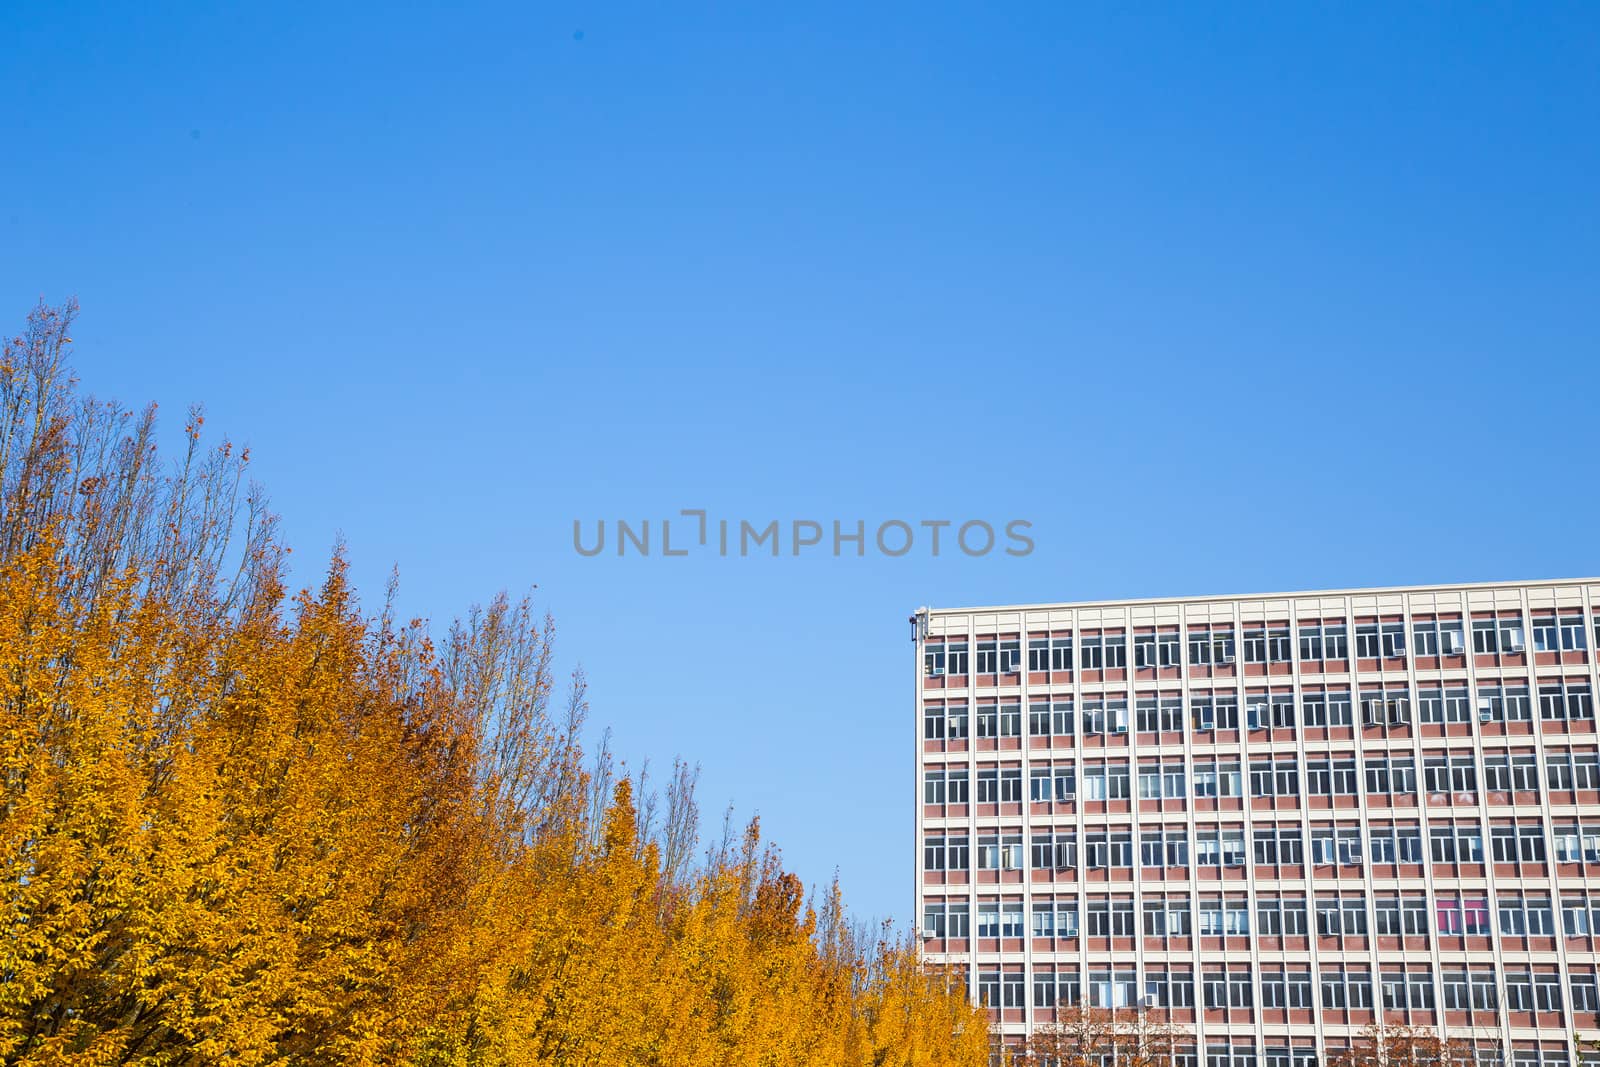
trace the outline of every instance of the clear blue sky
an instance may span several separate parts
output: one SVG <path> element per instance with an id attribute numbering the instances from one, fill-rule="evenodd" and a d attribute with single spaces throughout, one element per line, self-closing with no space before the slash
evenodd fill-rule
<path id="1" fill-rule="evenodd" d="M 863 912 L 909 917 L 913 713 L 907 615 L 915 606 L 1595 574 L 1596 359 L 1600 352 L 1600 8 L 1593 4 L 853 6 L 480 6 L 443 10 L 10 3 L 0 13 L 0 117 L 9 158 L 0 174 L 0 281 L 10 331 L 38 297 L 82 299 L 78 352 L 85 383 L 100 394 L 160 402 L 174 426 L 188 401 L 206 402 L 212 426 L 250 444 L 309 581 L 340 530 L 374 601 L 390 566 L 401 567 L 407 609 L 442 621 L 474 600 L 533 584 L 560 622 L 563 656 L 590 671 L 595 714 L 633 761 L 683 754 L 704 764 L 703 802 L 757 813 L 811 883 L 838 870 Z M 1029 518 L 1039 547 L 1028 559 L 579 559 L 570 547 L 573 518 L 658 517 L 691 506 L 738 518 Z"/>

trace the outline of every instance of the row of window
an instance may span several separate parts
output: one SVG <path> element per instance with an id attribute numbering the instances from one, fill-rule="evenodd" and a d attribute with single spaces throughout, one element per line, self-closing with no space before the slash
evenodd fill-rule
<path id="1" fill-rule="evenodd" d="M 1356 758 L 1307 757 L 1303 769 L 1295 756 L 1248 760 L 1204 758 L 1132 762 L 1112 760 L 1032 760 L 1027 769 L 1027 797 L 1033 804 L 1129 800 L 1135 783 L 1139 800 L 1358 796 L 1361 770 L 1369 800 L 1427 796 L 1436 800 L 1476 804 L 1480 793 L 1530 796 L 1535 801 L 1543 786 L 1554 794 L 1600 791 L 1600 750 L 1552 748 L 1545 750 L 1542 774 L 1538 754 L 1530 748 L 1485 752 L 1480 760 L 1470 751 L 1444 750 L 1419 760 L 1413 755 L 1363 754 L 1359 772 Z M 923 802 L 928 805 L 1021 804 L 1025 769 L 1019 766 L 980 765 L 975 770 L 966 766 L 939 766 L 923 771 Z"/>
<path id="2" fill-rule="evenodd" d="M 1236 646 L 1233 626 L 1190 627 L 1187 633 L 1187 662 L 1182 656 L 1184 641 L 1176 627 L 1131 636 L 1097 631 L 1030 636 L 1027 642 L 1027 670 L 1037 673 L 1126 668 L 1130 642 L 1136 668 L 1230 665 L 1241 650 L 1244 663 L 1292 663 L 1296 637 L 1301 662 L 1347 661 L 1350 657 L 1349 624 L 1311 624 L 1244 627 L 1240 632 L 1242 649 Z M 932 639 L 924 645 L 924 672 L 929 676 L 966 675 L 973 664 L 977 674 L 1017 674 L 1022 664 L 1021 639 L 977 640 L 975 660 L 970 658 L 968 641 Z M 1533 650 L 1540 653 L 1586 651 L 1588 644 L 1582 611 L 1534 615 L 1532 622 Z M 1470 624 L 1472 650 L 1479 655 L 1516 655 L 1528 651 L 1523 616 L 1506 613 L 1498 618 L 1473 620 Z M 1461 655 L 1466 649 L 1466 629 L 1461 620 L 1417 619 L 1410 628 L 1414 656 Z M 1407 627 L 1401 622 L 1358 624 L 1354 628 L 1357 659 L 1397 659 L 1407 656 Z M 1596 624 L 1596 642 L 1600 644 L 1600 623 Z"/>
<path id="3" fill-rule="evenodd" d="M 1370 921 L 1365 892 L 1349 891 L 1316 894 L 1258 895 L 1254 904 L 1243 894 L 1206 894 L 1193 902 L 1187 894 L 1147 894 L 1137 923 L 1133 898 L 1103 895 L 1087 897 L 1080 925 L 1080 901 L 1075 897 L 1034 898 L 1026 910 L 1021 899 L 980 897 L 975 907 L 965 898 L 934 898 L 925 902 L 922 931 L 935 939 L 1075 939 L 1080 937 L 1170 939 L 1259 936 L 1276 938 L 1319 937 L 1472 937 L 1491 937 L 1497 928 L 1502 938 L 1554 938 L 1559 933 L 1567 939 L 1589 939 L 1600 933 L 1600 895 L 1567 891 L 1554 898 L 1542 893 L 1473 890 L 1440 892 L 1432 904 L 1423 893 L 1374 894 Z"/>
<path id="4" fill-rule="evenodd" d="M 1248 838 L 1244 828 L 1215 826 L 1179 827 L 1133 831 L 1083 831 L 1081 853 L 1077 828 L 1036 831 L 1031 836 L 1031 850 L 1025 857 L 1021 831 L 978 833 L 974 858 L 969 835 L 963 832 L 927 834 L 922 847 L 925 871 L 968 871 L 975 857 L 977 870 L 1059 870 L 1134 868 L 1136 848 L 1140 868 L 1240 868 L 1253 863 L 1256 868 L 1303 867 L 1308 856 L 1313 865 L 1421 865 L 1425 854 L 1433 864 L 1472 865 L 1485 863 L 1484 834 L 1479 822 L 1447 820 L 1429 828 L 1426 854 L 1421 827 L 1413 823 L 1370 826 L 1365 856 L 1360 826 L 1329 824 L 1304 829 L 1299 823 L 1282 823 L 1255 829 Z M 1550 855 L 1543 821 L 1531 819 L 1490 826 L 1488 854 L 1497 865 L 1543 866 Z M 1600 864 L 1600 825 L 1561 824 L 1555 827 L 1553 852 L 1556 862 Z"/>
<path id="5" fill-rule="evenodd" d="M 1331 1056 L 1320 1060 L 1314 1048 L 1303 1046 L 1269 1045 L 1259 1050 L 1245 1038 L 1235 1038 L 1206 1042 L 1204 1067 L 1317 1067 L 1322 1062 L 1332 1062 L 1342 1048 L 1330 1049 Z M 1565 1044 L 1525 1045 L 1513 1048 L 1508 1061 L 1499 1043 L 1477 1042 L 1469 1051 L 1478 1067 L 1528 1067 L 1600 1067 L 1600 1051 L 1580 1047 L 1580 1054 L 1569 1053 Z M 1139 1052 L 1139 1060 L 1160 1067 L 1201 1067 L 1198 1048 L 1180 1045 L 1170 1054 Z M 1093 1067 L 1117 1067 L 1116 1057 L 1109 1051 L 1099 1052 L 1072 1053 L 1072 1062 L 1089 1064 Z M 1017 1061 L 1008 1057 L 1001 1046 L 991 1052 L 990 1067 L 1000 1067 Z M 1046 1056 L 1038 1060 L 1039 1067 L 1062 1067 L 1061 1062 Z M 1005 991 L 991 982 L 988 991 L 1000 997 Z M 1004 983 L 1004 976 L 995 975 L 995 981 Z M 986 997 L 992 1004 L 1000 1001 Z"/>
<path id="6" fill-rule="evenodd" d="M 1492 964 L 1443 968 L 1437 978 L 1428 964 L 1386 966 L 1376 972 L 1361 966 L 1324 967 L 1317 971 L 1264 967 L 1258 977 L 1245 965 L 1209 967 L 1198 974 L 1187 968 L 1147 968 L 1143 982 L 1133 968 L 1082 971 L 1060 966 L 1034 968 L 1030 1003 L 1027 976 L 1022 970 L 980 970 L 975 977 L 979 1001 L 992 1007 L 1049 1009 L 1083 1003 L 1099 1008 L 1142 1007 L 1167 1009 L 1252 1010 L 1258 1007 L 1277 1010 L 1371 1011 L 1380 1006 L 1387 1013 L 1430 1013 L 1442 1006 L 1445 1011 L 1486 1015 L 1474 1024 L 1494 1025 L 1500 1006 L 1513 1013 L 1551 1012 L 1600 1013 L 1600 992 L 1594 970 L 1574 970 L 1565 984 L 1554 969 L 1507 967 L 1501 975 Z"/>
<path id="7" fill-rule="evenodd" d="M 1354 692 L 1349 688 L 1308 689 L 1297 696 L 1290 690 L 1249 694 L 1242 701 L 1235 691 L 1190 690 L 1186 709 L 1183 695 L 1177 693 L 1144 697 L 1096 696 L 1085 698 L 1080 705 L 1066 695 L 1029 701 L 1025 720 L 1021 702 L 966 704 L 932 702 L 924 707 L 925 740 L 1020 737 L 1026 720 L 1028 737 L 1111 736 L 1133 732 L 1155 734 L 1191 732 L 1294 730 L 1299 723 L 1308 728 L 1353 728 L 1358 721 L 1363 728 L 1409 728 L 1415 725 L 1527 722 L 1533 721 L 1532 689 L 1525 685 L 1479 685 L 1474 701 L 1466 683 L 1418 687 L 1414 700 L 1407 686 L 1364 686 Z M 1539 718 L 1546 721 L 1595 720 L 1595 709 L 1590 682 L 1577 679 L 1547 679 L 1537 685 Z"/>

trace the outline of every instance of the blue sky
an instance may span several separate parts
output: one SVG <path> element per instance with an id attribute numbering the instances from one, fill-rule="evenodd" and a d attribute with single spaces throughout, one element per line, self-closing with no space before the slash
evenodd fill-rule
<path id="1" fill-rule="evenodd" d="M 753 7 L 464 5 L 455 8 L 8 4 L 0 14 L 0 128 L 11 155 L 0 177 L 0 288 L 14 329 L 35 299 L 81 298 L 80 374 L 99 394 L 160 403 L 174 429 L 186 403 L 204 401 L 212 427 L 250 444 L 308 582 L 341 531 L 370 597 L 398 564 L 406 609 L 442 621 L 474 601 L 532 585 L 560 623 L 563 657 L 588 669 L 594 712 L 629 759 L 700 761 L 704 806 L 755 813 L 808 882 L 839 874 L 859 910 L 908 919 L 912 881 L 912 667 L 906 616 L 919 606 L 1595 574 L 1594 416 L 1600 345 L 1600 9 L 1592 5 L 1098 5 Z M 1029 519 L 1038 547 L 1027 558 L 579 558 L 571 548 L 572 520 L 657 518 L 696 506 L 733 519 Z"/>

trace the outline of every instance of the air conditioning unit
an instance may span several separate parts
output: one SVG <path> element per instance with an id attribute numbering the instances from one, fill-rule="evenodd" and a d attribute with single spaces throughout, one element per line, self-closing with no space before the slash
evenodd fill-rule
<path id="1" fill-rule="evenodd" d="M 1487 723 L 1491 721 L 1493 716 L 1490 708 L 1485 707 L 1479 709 L 1479 718 L 1480 722 Z"/>
<path id="2" fill-rule="evenodd" d="M 1224 653 L 1220 658 L 1219 662 L 1225 665 L 1234 663 L 1235 658 L 1233 654 L 1229 653 Z"/>

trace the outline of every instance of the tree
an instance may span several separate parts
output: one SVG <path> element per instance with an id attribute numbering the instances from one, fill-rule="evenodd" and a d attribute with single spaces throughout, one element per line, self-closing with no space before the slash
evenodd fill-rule
<path id="1" fill-rule="evenodd" d="M 1191 1036 L 1165 1014 L 1151 1009 L 1129 1008 L 1116 1010 L 1094 1007 L 1077 1006 L 1060 1010 L 1055 1022 L 1036 1027 L 1024 1047 L 1026 1062 L 1032 1067 L 1101 1067 L 1110 1062 L 1120 1067 L 1168 1067 L 1175 1051 L 1189 1042 Z"/>
<path id="2" fill-rule="evenodd" d="M 0 357 L 0 1005 L 0 1062 L 26 1064 L 385 1064 L 448 1065 L 824 1063 L 894 1067 L 985 1062 L 984 1018 L 959 988 L 923 971 L 912 942 L 885 930 L 874 943 L 852 934 L 838 887 L 812 902 L 755 825 L 697 867 L 688 858 L 699 835 L 692 769 L 675 767 L 659 827 L 635 777 L 586 758 L 579 741 L 588 711 L 581 674 L 558 702 L 551 620 L 503 595 L 466 614 L 437 645 L 421 620 L 396 621 L 392 595 L 376 614 L 365 614 L 337 551 L 319 589 L 288 594 L 274 522 L 257 489 L 242 490 L 247 458 L 226 444 L 203 448 L 199 413 L 189 419 L 184 455 L 169 465 L 156 453 L 153 410 L 137 415 L 79 397 L 66 360 L 74 308 L 40 308 Z"/>
<path id="3" fill-rule="evenodd" d="M 1375 1022 L 1367 1026 L 1348 1047 L 1330 1052 L 1329 1067 L 1474 1067 L 1476 1061 L 1471 1043 L 1461 1039 L 1452 1038 L 1433 1029 L 1392 1023 Z"/>

